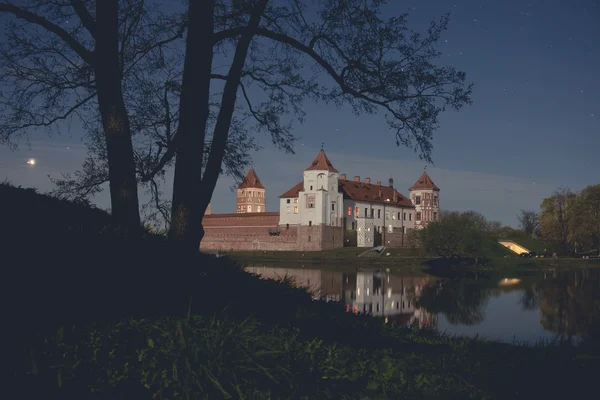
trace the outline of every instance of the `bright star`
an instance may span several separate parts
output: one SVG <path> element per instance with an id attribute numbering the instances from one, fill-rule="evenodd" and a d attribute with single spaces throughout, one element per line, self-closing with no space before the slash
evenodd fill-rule
<path id="1" fill-rule="evenodd" d="M 27 160 L 27 164 L 31 165 L 32 166 L 36 165 L 36 160 L 32 158 Z"/>

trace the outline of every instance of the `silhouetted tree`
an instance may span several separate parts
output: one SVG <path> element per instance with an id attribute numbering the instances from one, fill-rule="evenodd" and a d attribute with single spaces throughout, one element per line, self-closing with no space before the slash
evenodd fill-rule
<path id="1" fill-rule="evenodd" d="M 310 99 L 350 105 L 356 113 L 373 113 L 383 111 L 399 145 L 411 147 L 425 160 L 431 161 L 432 135 L 437 126 L 439 114 L 447 107 L 458 109 L 470 102 L 471 87 L 465 84 L 466 75 L 450 67 L 436 66 L 433 61 L 440 55 L 435 46 L 448 23 L 448 15 L 433 23 L 424 35 L 406 29 L 406 14 L 383 19 L 380 0 L 320 0 L 311 4 L 298 0 L 285 0 L 276 4 L 268 1 L 189 1 L 184 16 L 152 11 L 144 1 L 122 0 L 123 9 L 142 12 L 139 22 L 119 25 L 124 41 L 120 47 L 125 103 L 130 110 L 134 101 L 144 102 L 143 96 L 128 96 L 145 87 L 129 76 L 143 76 L 151 71 L 167 71 L 158 92 L 180 100 L 176 118 L 170 116 L 172 101 L 162 101 L 163 118 L 149 118 L 140 138 L 134 141 L 134 156 L 139 182 L 150 184 L 151 190 L 159 192 L 152 181 L 172 165 L 176 154 L 172 210 L 171 238 L 183 241 L 196 248 L 203 235 L 201 221 L 219 175 L 235 130 L 250 116 L 258 123 L 250 129 L 268 132 L 276 146 L 291 152 L 293 147 L 292 119 L 303 121 L 303 100 Z M 37 13 L 46 12 L 60 20 L 66 19 L 59 12 L 95 2 L 66 1 L 48 2 Z M 83 169 L 94 173 L 107 171 L 103 164 L 105 149 L 100 148 Z M 102 173 L 99 179 L 65 181 L 72 188 L 83 182 L 83 191 L 102 180 Z M 255 144 L 245 135 L 238 143 L 242 158 Z M 82 24 L 74 20 L 74 34 L 84 35 L 86 44 L 93 41 Z M 214 65 L 216 59 L 230 69 L 222 75 Z M 126 39 L 133 31 L 136 41 L 132 51 Z M 152 131 L 158 128 L 161 140 L 152 140 Z M 139 107 L 153 117 L 152 107 Z M 186 34 L 185 48 L 177 41 Z M 321 78 L 321 73 L 330 79 L 331 85 Z M 131 125 L 136 120 L 130 113 Z M 145 43 L 141 52 L 138 43 Z M 263 102 L 255 103 L 259 95 Z M 311 74 L 309 64 L 315 67 Z"/>
<path id="2" fill-rule="evenodd" d="M 130 124 L 122 93 L 122 77 L 151 47 L 143 37 L 151 32 L 151 27 L 141 10 L 143 0 L 108 0 L 100 2 L 77 0 L 43 1 L 0 2 L 0 14 L 15 17 L 7 20 L 4 40 L 0 46 L 0 81 L 5 89 L 0 94 L 0 140 L 13 143 L 30 129 L 44 127 L 50 129 L 56 128 L 59 123 L 92 110 L 98 113 L 103 126 L 112 214 L 118 226 L 135 236 L 140 233 L 137 187 Z"/>
<path id="3" fill-rule="evenodd" d="M 180 109 L 185 109 L 187 100 L 195 104 L 194 130 L 180 129 L 174 142 L 177 156 L 173 197 L 173 215 L 171 236 L 196 246 L 202 237 L 201 219 L 211 197 L 222 164 L 224 144 L 228 138 L 231 118 L 239 95 L 259 123 L 258 127 L 269 131 L 275 143 L 289 152 L 294 138 L 289 124 L 284 123 L 283 116 L 290 112 L 301 118 L 303 99 L 310 98 L 350 104 L 356 113 L 384 110 L 388 122 L 395 134 L 397 143 L 414 148 L 426 160 L 431 161 L 431 138 L 438 121 L 438 115 L 448 106 L 458 109 L 469 102 L 470 86 L 465 86 L 465 74 L 449 67 L 437 67 L 432 61 L 440 55 L 434 46 L 448 23 L 448 15 L 430 25 L 426 35 L 410 32 L 406 27 L 406 15 L 382 19 L 381 1 L 350 0 L 346 1 L 323 0 L 312 3 L 313 8 L 308 11 L 308 2 L 288 0 L 276 3 L 265 1 L 191 1 L 188 15 L 190 28 L 198 24 L 188 35 L 184 83 L 187 69 L 191 67 L 189 86 L 198 89 L 191 92 L 196 100 L 182 98 Z M 205 167 L 202 172 L 204 141 L 207 134 L 206 119 L 211 80 L 224 80 L 217 120 L 213 130 L 213 144 Z M 209 73 L 212 56 L 231 48 L 230 68 L 226 75 Z M 266 92 L 269 100 L 258 107 L 252 106 L 248 87 L 251 82 Z M 328 87 L 308 74 L 304 64 L 308 61 L 329 78 L 334 84 Z"/>
<path id="4" fill-rule="evenodd" d="M 161 186 L 165 171 L 173 163 L 162 158 L 165 153 L 172 152 L 172 140 L 178 130 L 179 112 L 176 105 L 181 93 L 181 79 L 184 50 L 182 43 L 187 24 L 186 14 L 171 10 L 172 3 L 165 7 L 145 0 L 121 0 L 117 3 L 74 0 L 52 1 L 24 1 L 0 4 L 0 15 L 7 15 L 4 41 L 0 46 L 0 83 L 5 84 L 0 99 L 0 140 L 14 146 L 20 137 L 37 128 L 44 128 L 51 132 L 60 131 L 73 122 L 81 124 L 85 130 L 88 155 L 80 171 L 53 180 L 57 186 L 54 194 L 73 200 L 87 199 L 102 190 L 107 182 L 110 188 L 113 217 L 123 225 L 139 226 L 137 184 L 149 194 L 149 201 L 140 208 L 147 218 L 161 224 L 170 220 L 170 201 L 163 199 Z M 225 172 L 240 179 L 250 161 L 249 151 L 259 149 L 242 122 L 248 116 L 241 113 L 233 121 L 224 156 Z M 218 104 L 212 100 L 209 124 L 214 124 Z M 205 153 L 210 152 L 211 136 L 206 139 Z M 103 13 L 96 13 L 96 6 L 101 6 Z M 105 21 L 104 16 L 109 10 L 112 14 Z"/>

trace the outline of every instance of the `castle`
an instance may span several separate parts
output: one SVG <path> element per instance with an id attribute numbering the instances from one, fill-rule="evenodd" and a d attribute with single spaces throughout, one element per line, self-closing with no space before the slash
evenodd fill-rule
<path id="1" fill-rule="evenodd" d="M 201 243 L 201 249 L 232 250 L 285 250 L 316 251 L 346 246 L 371 247 L 382 245 L 389 247 L 408 246 L 407 233 L 412 229 L 418 229 L 437 219 L 439 214 L 439 189 L 425 171 L 409 190 L 410 198 L 405 196 L 394 187 L 392 177 L 386 186 L 379 181 L 373 183 L 366 177 L 363 182 L 358 175 L 349 180 L 334 167 L 322 149 L 304 172 L 303 179 L 280 196 L 279 212 L 266 212 L 266 189 L 252 167 L 237 189 L 236 214 L 206 214 L 203 220 L 205 235 Z"/>

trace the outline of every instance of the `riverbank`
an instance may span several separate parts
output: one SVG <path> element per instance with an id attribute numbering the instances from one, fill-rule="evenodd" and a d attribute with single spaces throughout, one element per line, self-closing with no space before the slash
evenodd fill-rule
<path id="1" fill-rule="evenodd" d="M 228 259 L 201 255 L 186 259 L 173 252 L 166 243 L 138 243 L 133 246 L 115 242 L 88 243 L 81 241 L 71 250 L 57 242 L 45 243 L 28 259 L 40 267 L 10 273 L 10 295 L 20 299 L 18 313 L 7 316 L 14 335 L 12 345 L 20 351 L 12 381 L 22 384 L 19 391 L 34 399 L 42 395 L 60 398 L 85 398 L 91 389 L 110 399 L 125 394 L 131 398 L 174 397 L 175 393 L 188 394 L 193 398 L 297 398 L 320 399 L 359 398 L 520 398 L 565 396 L 593 389 L 600 353 L 591 343 L 578 347 L 556 344 L 534 346 L 510 345 L 398 327 L 381 320 L 345 312 L 342 304 L 313 300 L 305 291 L 292 285 L 290 281 L 278 282 L 248 274 Z M 58 265 L 60 259 L 63 265 L 49 270 L 46 265 Z M 99 244 L 103 250 L 100 254 L 92 252 Z"/>
<path id="2" fill-rule="evenodd" d="M 556 398 L 594 393 L 600 358 L 600 350 L 593 341 L 577 347 L 558 343 L 533 346 L 509 345 L 386 324 L 383 320 L 347 313 L 341 303 L 314 301 L 307 292 L 288 281 L 265 280 L 246 272 L 236 261 L 202 254 L 185 257 L 162 238 L 150 236 L 138 241 L 119 241 L 106 227 L 108 214 L 19 189 L 0 187 L 0 193 L 7 206 L 0 211 L 3 228 L 0 239 L 14 257 L 4 256 L 8 267 L 4 270 L 6 310 L 3 321 L 8 338 L 3 341 L 8 382 L 22 398 L 170 398 L 213 399 L 231 398 L 280 399 L 341 399 Z"/>
<path id="3" fill-rule="evenodd" d="M 389 267 L 426 267 L 430 264 L 438 262 L 445 263 L 446 261 L 438 260 L 432 255 L 426 255 L 419 249 L 400 248 L 396 249 L 386 249 L 381 255 L 370 257 L 362 256 L 368 249 L 356 248 L 338 249 L 314 252 L 278 251 L 245 251 L 225 252 L 220 254 L 243 264 L 251 265 L 265 263 L 274 264 L 289 263 L 295 265 L 311 265 L 320 264 L 330 268 L 344 268 L 348 266 L 359 266 L 363 265 Z M 482 262 L 478 267 L 511 268 L 591 268 L 600 267 L 600 259 L 564 258 L 523 258 L 511 255 L 493 258 Z"/>

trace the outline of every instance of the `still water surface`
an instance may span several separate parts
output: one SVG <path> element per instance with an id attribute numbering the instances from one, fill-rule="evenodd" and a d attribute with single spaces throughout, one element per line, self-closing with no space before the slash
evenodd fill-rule
<path id="1" fill-rule="evenodd" d="M 540 340 L 550 340 L 560 337 L 568 338 L 597 337 L 600 333 L 600 269 L 526 272 L 509 276 L 496 272 L 484 273 L 469 277 L 441 277 L 423 272 L 418 269 L 378 269 L 362 268 L 341 270 L 322 266 L 307 266 L 299 268 L 255 265 L 247 267 L 247 271 L 272 279 L 292 278 L 298 286 L 305 287 L 317 298 L 343 302 L 347 312 L 366 313 L 402 324 L 415 324 L 451 334 L 478 336 L 509 342 L 515 341 L 534 343 Z"/>

